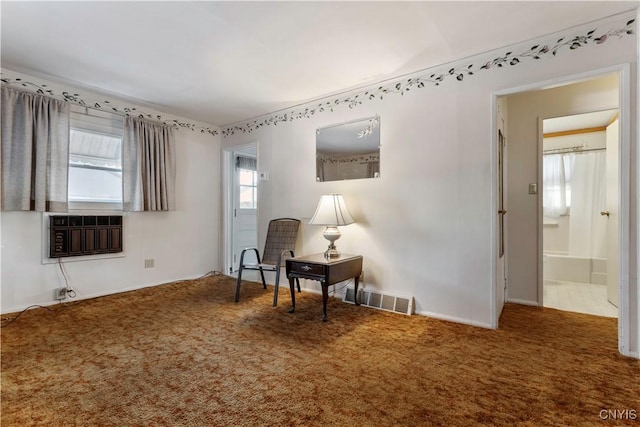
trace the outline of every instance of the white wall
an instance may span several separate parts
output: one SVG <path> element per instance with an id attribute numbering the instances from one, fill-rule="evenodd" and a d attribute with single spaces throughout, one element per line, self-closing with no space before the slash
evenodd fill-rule
<path id="1" fill-rule="evenodd" d="M 259 240 L 264 241 L 268 220 L 282 215 L 307 219 L 312 215 L 320 194 L 332 192 L 342 193 L 358 223 L 342 228 L 342 237 L 336 244 L 343 252 L 364 254 L 364 286 L 414 296 L 418 313 L 484 326 L 496 326 L 492 304 L 496 281 L 495 138 L 492 117 L 493 94 L 508 89 L 623 63 L 636 63 L 635 38 L 630 37 L 605 46 L 589 45 L 573 51 L 563 51 L 555 57 L 481 72 L 460 82 L 450 80 L 437 87 L 431 85 L 400 95 L 387 94 L 384 99 L 364 103 L 354 108 L 336 107 L 333 111 L 258 129 L 250 133 L 239 132 L 222 140 L 223 147 L 259 141 L 259 161 L 261 169 L 269 172 L 271 181 L 260 183 Z M 324 125 L 368 116 L 379 113 L 381 120 L 381 178 L 319 183 L 315 181 L 315 129 Z M 321 235 L 323 228 L 303 224 L 300 253 L 322 252 L 326 245 Z M 509 142 L 514 140 L 514 133 L 509 124 Z M 532 44 L 527 43 L 516 49 L 529 49 Z M 509 203 L 510 209 L 520 202 Z"/>
<path id="2" fill-rule="evenodd" d="M 220 137 L 184 129 L 175 130 L 177 165 L 176 200 L 177 210 L 172 212 L 125 213 L 125 257 L 97 260 L 68 262 L 63 265 L 79 299 L 164 283 L 181 279 L 198 277 L 212 270 L 220 270 L 219 238 L 220 210 Z M 53 293 L 54 289 L 65 285 L 57 264 L 42 264 L 43 243 L 42 214 L 34 212 L 3 212 L 0 216 L 1 236 L 1 312 L 5 313 L 20 310 L 32 304 L 49 304 L 54 302 Z M 155 258 L 155 268 L 144 269 L 144 259 Z"/>

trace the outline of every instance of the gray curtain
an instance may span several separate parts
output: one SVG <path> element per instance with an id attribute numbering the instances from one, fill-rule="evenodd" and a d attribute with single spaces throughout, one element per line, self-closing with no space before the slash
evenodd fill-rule
<path id="1" fill-rule="evenodd" d="M 68 103 L 43 96 L 1 87 L 1 129 L 0 134 L 2 179 L 1 184 L 1 208 L 6 211 L 33 211 L 68 212 L 68 162 L 69 140 L 69 107 Z"/>
<path id="2" fill-rule="evenodd" d="M 171 127 L 131 117 L 125 117 L 123 144 L 123 211 L 164 211 L 175 210 L 175 144 Z"/>
<path id="3" fill-rule="evenodd" d="M 236 167 L 239 168 L 247 170 L 257 171 L 257 159 L 248 157 L 238 156 L 237 159 L 236 163 Z"/>

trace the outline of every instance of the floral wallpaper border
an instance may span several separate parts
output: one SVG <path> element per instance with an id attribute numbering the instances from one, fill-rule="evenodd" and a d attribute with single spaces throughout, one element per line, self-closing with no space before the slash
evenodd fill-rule
<path id="1" fill-rule="evenodd" d="M 51 97 L 75 104 L 103 111 L 129 116 L 134 116 L 159 122 L 174 128 L 184 129 L 188 129 L 195 132 L 206 133 L 210 134 L 214 136 L 220 133 L 218 130 L 173 118 L 168 115 L 163 116 L 162 114 L 145 112 L 137 107 L 120 105 L 116 105 L 116 102 L 107 100 L 97 100 L 86 97 L 80 94 L 60 89 L 52 89 L 46 84 L 29 81 L 21 77 L 8 78 L 3 76 L 0 81 L 9 87 L 18 88 L 34 93 Z"/>
<path id="2" fill-rule="evenodd" d="M 380 162 L 380 157 L 379 153 L 375 154 L 359 155 L 347 157 L 334 157 L 326 155 L 320 154 L 316 155 L 316 158 L 323 164 L 348 163 L 352 163 L 356 162 L 361 163 Z"/>
<path id="3" fill-rule="evenodd" d="M 539 43 L 518 53 L 511 51 L 487 61 L 477 62 L 453 67 L 446 70 L 434 72 L 425 69 L 424 74 L 390 83 L 372 89 L 364 90 L 316 104 L 309 103 L 307 107 L 300 107 L 287 112 L 279 112 L 264 116 L 265 118 L 226 127 L 222 130 L 222 134 L 225 138 L 236 133 L 250 133 L 263 127 L 310 117 L 316 114 L 328 111 L 332 112 L 334 107 L 345 105 L 352 109 L 366 101 L 377 99 L 382 100 L 386 94 L 398 94 L 403 95 L 413 89 L 423 88 L 427 85 L 437 86 L 448 80 L 460 82 L 483 71 L 510 66 L 516 66 L 520 63 L 527 60 L 539 60 L 545 57 L 554 57 L 566 50 L 572 51 L 590 44 L 600 45 L 614 38 L 620 39 L 628 35 L 634 34 L 634 25 L 635 19 L 629 19 L 623 27 L 601 32 L 595 29 L 573 36 L 567 36 L 551 40 L 545 43 Z"/>

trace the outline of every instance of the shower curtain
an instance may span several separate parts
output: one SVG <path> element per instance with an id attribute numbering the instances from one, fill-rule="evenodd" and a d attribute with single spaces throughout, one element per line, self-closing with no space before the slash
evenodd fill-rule
<path id="1" fill-rule="evenodd" d="M 594 151 L 548 155 L 543 157 L 543 214 L 548 217 L 556 217 L 569 214 L 569 242 L 568 255 L 577 257 L 600 258 L 606 258 L 606 234 L 607 218 L 599 213 L 606 209 L 606 151 Z"/>
<path id="2" fill-rule="evenodd" d="M 592 258 L 606 258 L 606 236 L 607 218 L 599 213 L 606 210 L 606 151 L 593 151 L 591 152 L 576 153 L 575 158 L 572 181 L 570 222 L 569 239 L 569 256 L 582 256 Z M 586 231 L 591 229 L 591 233 Z"/>

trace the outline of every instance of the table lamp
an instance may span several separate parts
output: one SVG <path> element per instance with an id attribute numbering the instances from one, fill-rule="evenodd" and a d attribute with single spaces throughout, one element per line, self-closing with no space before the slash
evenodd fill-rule
<path id="1" fill-rule="evenodd" d="M 324 254 L 326 258 L 338 257 L 340 253 L 336 248 L 335 241 L 341 237 L 341 233 L 337 227 L 351 224 L 355 222 L 347 207 L 342 195 L 340 194 L 329 194 L 322 195 L 316 209 L 315 213 L 309 223 L 316 225 L 326 225 L 323 235 L 330 243 L 327 250 Z"/>

